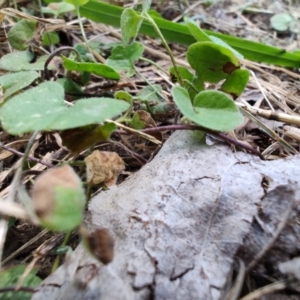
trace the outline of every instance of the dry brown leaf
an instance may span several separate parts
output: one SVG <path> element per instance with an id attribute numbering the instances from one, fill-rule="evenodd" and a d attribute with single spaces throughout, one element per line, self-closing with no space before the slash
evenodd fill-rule
<path id="1" fill-rule="evenodd" d="M 113 260 L 114 254 L 114 241 L 108 229 L 104 228 L 97 228 L 96 230 L 89 234 L 85 228 L 81 226 L 80 231 L 81 235 L 86 246 L 90 253 L 96 258 L 104 264 L 108 264 Z"/>
<path id="2" fill-rule="evenodd" d="M 102 183 L 107 186 L 111 186 L 116 184 L 117 179 L 120 174 L 125 168 L 125 164 L 121 157 L 115 152 L 111 152 L 95 150 L 94 152 L 87 157 L 85 159 L 87 174 L 87 182 L 92 185 L 96 185 Z"/>

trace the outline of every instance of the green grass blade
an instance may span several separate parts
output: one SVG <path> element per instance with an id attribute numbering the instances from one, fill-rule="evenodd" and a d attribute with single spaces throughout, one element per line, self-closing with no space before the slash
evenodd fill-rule
<path id="1" fill-rule="evenodd" d="M 203 30 L 209 35 L 215 36 L 223 40 L 243 55 L 247 59 L 258 62 L 273 64 L 279 66 L 295 68 L 300 68 L 300 54 L 288 52 L 284 50 L 263 44 L 227 35 L 206 30 Z M 95 0 L 90 0 L 88 3 L 80 8 L 81 15 L 94 21 L 114 26 L 115 27 L 120 27 L 120 18 L 124 8 L 112 5 Z M 159 18 L 153 17 L 154 21 L 156 22 L 162 33 L 167 41 L 189 45 L 196 42 L 186 25 L 175 23 Z M 153 28 L 148 22 L 144 21 L 140 29 L 140 32 L 150 36 L 157 37 L 157 34 Z"/>

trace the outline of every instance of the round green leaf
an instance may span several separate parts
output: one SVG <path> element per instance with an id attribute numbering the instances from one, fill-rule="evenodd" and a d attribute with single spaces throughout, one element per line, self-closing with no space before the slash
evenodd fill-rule
<path id="1" fill-rule="evenodd" d="M 118 45 L 112 49 L 112 55 L 107 59 L 106 64 L 114 69 L 118 71 L 124 70 L 128 71 L 127 72 L 126 76 L 129 77 L 133 76 L 135 72 L 134 69 L 134 62 L 140 58 L 143 53 L 144 49 L 144 47 L 141 43 L 135 42 L 130 45 Z"/>
<path id="2" fill-rule="evenodd" d="M 71 107 L 67 107 L 64 102 L 64 89 L 59 83 L 53 82 L 44 82 L 38 86 L 27 91 L 12 98 L 0 107 L 0 118 L 3 126 L 9 133 L 17 135 L 38 130 L 62 130 L 84 126 L 92 124 L 98 124 L 103 122 L 107 119 L 113 118 L 129 108 L 129 104 L 123 101 L 109 98 L 96 98 L 80 99 Z"/>
<path id="3" fill-rule="evenodd" d="M 234 129 L 243 122 L 243 117 L 233 100 L 231 99 L 225 94 L 221 92 L 212 90 L 200 92 L 194 99 L 194 107 L 192 104 L 187 91 L 181 87 L 177 86 L 172 88 L 172 95 L 175 102 L 182 113 L 186 117 L 197 124 L 209 129 L 215 130 L 216 131 L 227 132 Z"/>
<path id="4" fill-rule="evenodd" d="M 289 29 L 290 25 L 295 19 L 290 14 L 286 13 L 278 13 L 271 17 L 270 21 L 273 28 L 278 31 L 285 31 Z"/>
<path id="5" fill-rule="evenodd" d="M 27 20 L 23 19 L 25 20 L 18 21 L 10 30 L 8 34 L 8 40 L 10 44 L 14 49 L 19 50 L 24 50 L 28 48 L 28 46 L 27 42 L 31 39 L 32 39 L 35 33 L 36 28 L 37 24 L 37 21 L 33 20 Z"/>
<path id="6" fill-rule="evenodd" d="M 241 95 L 245 88 L 248 82 L 250 74 L 248 70 L 246 69 L 238 69 L 234 71 L 226 78 L 226 79 L 222 86 L 221 85 L 222 90 L 228 94 L 232 95 L 234 99 Z"/>
<path id="7" fill-rule="evenodd" d="M 13 94 L 18 91 L 26 87 L 32 83 L 33 81 L 39 77 L 38 73 L 34 71 L 23 71 L 19 72 L 6 74 L 0 77 L 0 85 L 2 86 L 4 93 L 4 99 L 5 99 Z"/>
<path id="8" fill-rule="evenodd" d="M 59 43 L 60 39 L 58 34 L 55 32 L 46 32 L 48 33 L 44 33 L 42 37 L 42 44 L 46 46 L 54 45 L 58 43 Z"/>
<path id="9" fill-rule="evenodd" d="M 128 8 L 123 11 L 123 12 L 121 16 L 121 27 L 122 37 L 124 44 L 130 44 L 136 37 L 138 33 L 140 27 L 143 20 L 143 18 L 139 15 L 132 9 Z"/>
<path id="10" fill-rule="evenodd" d="M 238 58 L 230 50 L 223 46 L 215 44 L 214 42 L 199 42 L 190 46 L 187 52 L 187 59 L 192 68 L 196 71 L 197 75 L 201 80 L 213 83 L 217 83 L 225 78 L 236 69 L 240 68 L 240 64 Z"/>
<path id="11" fill-rule="evenodd" d="M 128 102 L 131 106 L 133 103 L 133 97 L 127 92 L 122 90 L 120 91 L 116 91 L 114 94 L 114 98 L 117 99 L 122 100 Z"/>
<path id="12" fill-rule="evenodd" d="M 17 51 L 19 52 L 15 52 L 4 55 L 0 60 L 0 69 L 6 70 L 9 71 L 15 71 L 44 70 L 44 64 L 48 57 L 48 55 L 44 55 L 38 58 L 36 62 L 32 63 L 31 63 L 34 58 L 34 54 L 32 52 L 26 51 Z M 51 67 L 48 68 L 51 69 Z"/>
<path id="13" fill-rule="evenodd" d="M 145 101 L 159 101 L 163 98 L 160 96 L 162 92 L 162 88 L 161 85 L 155 84 L 152 85 L 149 85 L 143 88 L 138 92 L 137 96 L 140 100 Z"/>

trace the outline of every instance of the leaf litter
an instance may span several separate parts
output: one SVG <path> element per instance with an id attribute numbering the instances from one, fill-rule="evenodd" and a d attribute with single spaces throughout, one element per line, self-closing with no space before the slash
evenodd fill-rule
<path id="1" fill-rule="evenodd" d="M 279 67 L 244 61 L 244 65 L 255 73 L 256 79 L 252 75 L 246 89 L 240 98 L 243 104 L 250 103 L 262 122 L 267 123 L 270 129 L 275 132 L 295 149 L 299 149 L 300 134 L 294 134 L 300 122 L 299 109 L 300 74 L 295 70 L 290 70 Z M 213 1 L 208 7 L 200 3 L 192 9 L 193 3 L 189 1 L 180 3 L 197 22 L 202 21 L 202 27 L 274 45 L 289 50 L 295 50 L 299 45 L 293 30 L 277 31 L 271 28 L 272 22 L 271 17 L 286 11 L 293 12 L 293 6 L 281 3 L 276 8 L 271 0 L 259 4 L 246 6 L 243 1 L 235 0 L 230 3 L 219 1 Z M 150 161 L 161 147 L 143 138 L 118 130 L 108 142 L 101 142 L 95 145 L 94 149 L 118 153 L 125 163 L 127 173 L 136 172 L 146 161 Z M 74 156 L 70 155 L 66 150 L 59 147 L 52 131 L 41 135 L 36 142 L 36 146 L 29 157 L 27 165 L 29 175 L 23 177 L 23 184 L 30 188 L 32 180 L 49 164 L 55 165 L 64 162 L 76 163 L 84 161 L 88 155 L 88 151 L 84 151 Z M 293 155 L 291 151 L 286 150 L 278 139 L 271 139 L 259 125 L 248 119 L 230 135 L 258 149 L 270 160 L 274 160 Z M 25 151 L 21 139 L 7 135 L 2 131 L 1 144 L 6 147 L 0 151 L 2 167 L 1 178 L 1 199 L 6 199 L 13 176 L 20 164 L 18 155 L 12 150 Z M 110 85 L 105 81 L 95 78 L 84 88 L 84 92 L 89 94 L 112 93 L 124 87 L 132 95 L 137 95 L 146 86 L 145 82 L 135 75 L 130 79 L 123 77 L 120 82 Z M 163 89 L 162 94 L 167 101 L 166 106 L 174 107 L 171 97 L 171 90 L 172 84 L 168 78 L 149 63 L 144 61 L 138 63 L 136 67 L 139 72 L 153 84 L 159 84 Z M 116 42 L 120 41 L 120 36 L 116 30 L 106 26 L 85 20 L 85 30 L 89 40 L 97 40 L 101 43 Z M 166 70 L 171 66 L 169 58 L 165 53 L 164 49 L 158 41 L 142 36 L 139 41 L 143 43 L 147 57 L 153 60 Z M 72 16 L 67 16 L 64 22 L 47 23 L 50 28 L 64 33 L 66 40 L 78 43 L 82 43 L 76 20 L 72 20 Z M 1 30 L 4 36 L 1 41 L 7 48 L 1 47 L 2 55 L 6 54 L 9 50 L 6 38 L 9 26 L 14 23 L 12 17 L 9 9 Z M 157 126 L 174 123 L 175 115 L 175 109 L 157 114 L 155 120 Z M 161 14 L 171 16 L 170 11 L 175 11 L 174 15 L 178 15 L 178 6 L 175 2 L 164 0 L 164 6 L 157 3 L 157 7 Z M 172 49 L 177 61 L 181 65 L 186 66 L 185 47 L 173 44 Z M 18 260 L 25 259 L 33 248 L 25 248 L 24 252 L 16 254 Z M 164 142 L 168 137 L 170 132 L 162 132 L 160 139 Z M 157 99 L 150 100 L 149 105 L 153 108 L 157 106 Z M 290 123 L 279 114 L 285 114 L 294 119 Z M 83 174 L 83 168 L 79 163 L 76 169 L 79 174 Z M 270 113 L 262 116 L 258 113 L 260 109 Z M 34 161 L 29 158 L 34 157 L 41 161 L 34 166 Z M 13 225 L 11 230 L 18 230 L 18 222 Z M 137 110 L 142 106 L 137 100 L 135 104 Z M 121 174 L 119 182 L 126 178 L 126 174 Z M 118 5 L 123 5 L 122 1 L 118 1 Z M 12 151 L 8 158 L 8 149 Z M 126 4 L 131 5 L 130 1 Z"/>

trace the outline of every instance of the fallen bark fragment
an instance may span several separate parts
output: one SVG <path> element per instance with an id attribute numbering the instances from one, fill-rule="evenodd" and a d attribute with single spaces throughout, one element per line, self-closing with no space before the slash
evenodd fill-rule
<path id="1" fill-rule="evenodd" d="M 169 139 L 155 158 L 144 167 L 119 186 L 106 192 L 102 192 L 91 201 L 86 222 L 91 232 L 97 228 L 108 228 L 115 241 L 114 261 L 106 267 L 87 254 L 80 245 L 66 263 L 44 281 L 32 299 L 115 299 L 159 299 L 201 299 L 206 300 L 223 299 L 228 291 L 228 284 L 231 280 L 234 261 L 252 227 L 253 220 L 259 213 L 259 207 L 262 201 L 273 201 L 271 196 L 278 186 L 284 186 L 293 193 L 296 205 L 300 198 L 300 179 L 299 156 L 275 161 L 262 161 L 258 158 L 241 152 L 235 153 L 225 144 L 217 144 L 210 146 L 205 145 L 203 135 L 195 132 L 176 132 Z"/>

